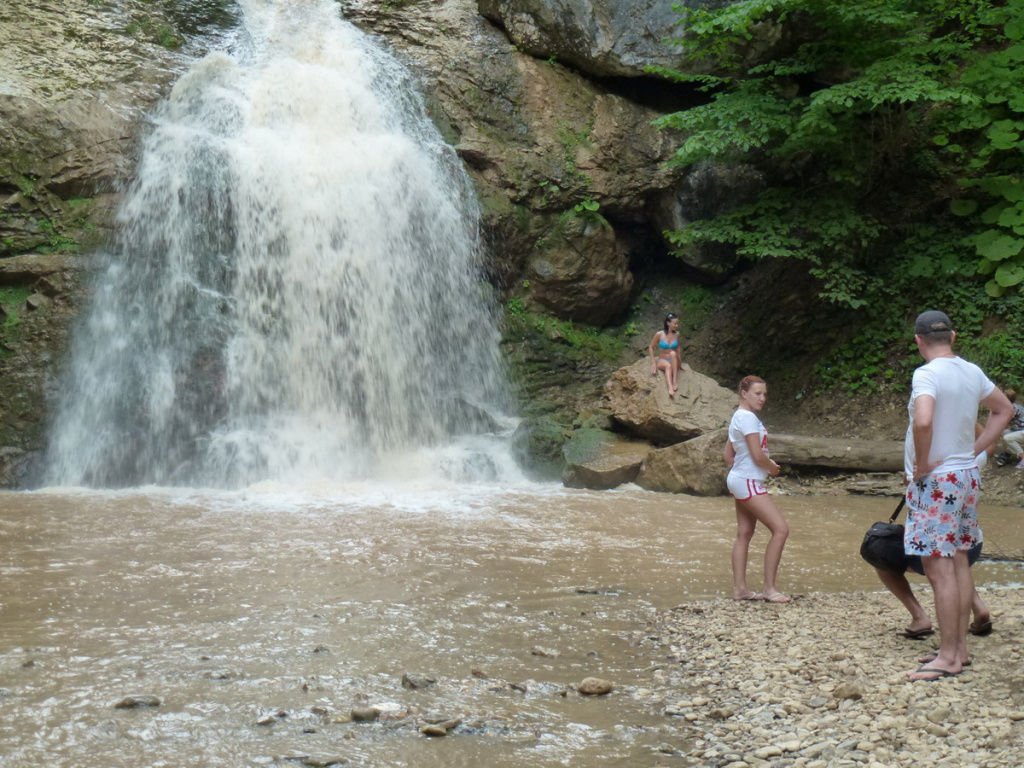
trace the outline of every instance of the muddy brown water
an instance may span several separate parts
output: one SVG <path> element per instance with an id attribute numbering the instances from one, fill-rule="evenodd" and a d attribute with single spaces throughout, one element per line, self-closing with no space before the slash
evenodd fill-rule
<path id="1" fill-rule="evenodd" d="M 685 727 L 646 703 L 652 659 L 638 641 L 649 613 L 687 600 L 727 597 L 733 513 L 729 499 L 707 499 L 624 490 L 598 493 L 534 485 L 518 489 L 417 488 L 387 492 L 364 488 L 327 488 L 295 493 L 267 487 L 234 494 L 192 491 L 0 493 L 0 765 L 81 767 L 297 765 L 302 757 L 342 757 L 360 766 L 521 766 L 674 764 L 659 748 L 687 749 Z M 885 498 L 779 497 L 792 528 L 779 585 L 793 593 L 879 588 L 857 550 L 863 531 L 895 505 Z M 1020 551 L 1019 509 L 985 507 L 983 511 L 989 550 Z M 1019 564 L 982 563 L 975 567 L 978 584 L 1017 584 L 1022 578 Z M 611 696 L 590 699 L 563 693 L 588 675 L 608 678 L 619 687 Z M 445 738 L 425 739 L 413 723 L 431 715 L 464 721 Z M 377 706 L 385 717 L 368 725 L 329 722 L 355 706 Z M 114 702 L 137 693 L 160 697 L 160 707 L 114 710 Z M 403 689 L 404 673 L 426 673 L 438 681 L 425 691 Z M 763 551 L 764 537 L 759 533 L 752 550 Z"/>

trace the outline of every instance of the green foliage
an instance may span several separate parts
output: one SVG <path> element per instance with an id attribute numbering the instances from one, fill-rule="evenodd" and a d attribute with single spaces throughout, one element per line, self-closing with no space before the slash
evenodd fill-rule
<path id="1" fill-rule="evenodd" d="M 674 307 L 674 312 L 679 316 L 680 328 L 696 330 L 704 325 L 718 301 L 718 295 L 714 289 L 694 283 L 687 283 L 678 290 L 667 293 Z"/>
<path id="2" fill-rule="evenodd" d="M 669 238 L 678 245 L 707 242 L 731 243 L 747 258 L 803 258 L 823 281 L 823 296 L 841 305 L 861 308 L 877 288 L 879 255 L 899 251 L 908 219 L 921 224 L 934 214 L 936 201 L 948 200 L 966 190 L 978 209 L 961 200 L 953 210 L 962 217 L 962 236 L 975 248 L 980 272 L 990 276 L 988 292 L 995 297 L 1024 281 L 1024 73 L 1020 0 L 997 7 L 979 0 L 874 0 L 862 3 L 815 0 L 747 0 L 716 10 L 682 8 L 688 37 L 674 42 L 694 58 L 711 62 L 719 74 L 690 76 L 664 69 L 658 71 L 673 79 L 692 82 L 713 96 L 710 104 L 664 116 L 656 124 L 681 131 L 685 137 L 672 162 L 685 167 L 704 160 L 769 163 L 776 181 L 754 201 L 747 201 L 709 221 L 696 222 Z M 757 40 L 776 55 L 760 61 L 745 60 Z M 782 27 L 784 44 L 764 45 Z"/>
<path id="3" fill-rule="evenodd" d="M 570 346 L 581 359 L 595 359 L 614 364 L 618 364 L 625 347 L 625 339 L 620 331 L 612 330 L 601 331 L 591 326 L 587 326 L 543 316 L 533 316 L 532 321 L 536 333 L 546 336 L 552 341 Z"/>
<path id="4" fill-rule="evenodd" d="M 982 366 L 989 376 L 1003 385 L 1024 389 L 1024 299 L 1019 293 L 997 298 L 988 295 L 982 282 L 969 280 L 976 268 L 972 255 L 961 246 L 961 235 L 955 227 L 918 227 L 907 237 L 907 251 L 890 258 L 880 271 L 874 294 L 859 312 L 856 335 L 840 344 L 815 370 L 821 391 L 835 387 L 850 394 L 869 394 L 884 390 L 903 391 L 909 383 L 911 371 L 922 363 L 912 336 L 912 321 L 917 312 L 924 308 L 941 307 L 953 318 L 958 332 L 956 346 L 958 353 Z"/>
<path id="5" fill-rule="evenodd" d="M 59 232 L 52 221 L 48 219 L 41 219 L 38 225 L 39 232 L 43 234 L 47 237 L 47 244 L 35 248 L 39 253 L 48 254 L 64 252 L 73 252 L 78 250 L 79 244 L 75 239 L 67 236 Z"/>
<path id="6" fill-rule="evenodd" d="M 160 26 L 156 32 L 157 41 L 161 46 L 170 49 L 175 49 L 180 47 L 182 42 L 178 36 L 167 26 Z"/>
<path id="7" fill-rule="evenodd" d="M 605 228 L 610 228 L 611 226 L 605 217 L 599 213 L 600 204 L 596 201 L 590 199 L 586 199 L 573 206 L 573 208 L 565 213 L 582 219 L 587 225 L 593 225 Z"/>
<path id="8" fill-rule="evenodd" d="M 22 321 L 20 310 L 24 307 L 25 302 L 32 293 L 32 290 L 26 287 L 19 286 L 15 287 L 0 287 L 0 308 L 2 308 L 3 321 L 0 327 L 0 338 L 4 341 L 10 339 Z M 0 357 L 10 357 L 12 353 L 4 348 L 0 347 Z"/>
<path id="9" fill-rule="evenodd" d="M 547 179 L 537 183 L 537 188 L 541 191 L 542 195 L 538 202 L 538 207 L 545 207 L 549 201 L 548 194 L 556 194 L 561 191 L 560 186 Z"/>
<path id="10" fill-rule="evenodd" d="M 23 304 L 32 293 L 31 289 L 23 286 L 8 287 L 0 287 L 0 304 L 9 315 L 12 313 L 16 314 L 15 308 Z M 10 322 L 10 317 L 8 317 L 8 325 Z M 18 324 L 16 320 L 14 324 Z"/>
<path id="11" fill-rule="evenodd" d="M 1020 286 L 1024 286 L 1024 1 L 928 0 L 743 0 L 715 10 L 681 8 L 686 38 L 674 42 L 708 74 L 690 75 L 664 68 L 653 71 L 708 93 L 710 103 L 658 119 L 657 125 L 679 131 L 684 137 L 672 161 L 683 168 L 704 161 L 753 165 L 767 179 L 765 188 L 711 218 L 666 235 L 679 251 L 709 243 L 731 244 L 743 258 L 799 258 L 819 281 L 823 299 L 857 313 L 856 333 L 842 341 L 816 371 L 822 386 L 860 393 L 900 387 L 919 360 L 906 329 L 923 307 L 946 308 L 959 327 L 959 350 L 1008 383 L 1017 383 L 1024 370 L 1024 314 L 1018 308 Z"/>
<path id="12" fill-rule="evenodd" d="M 123 31 L 131 37 L 139 37 L 169 49 L 176 49 L 181 47 L 183 41 L 172 28 L 162 23 L 157 19 L 147 14 L 135 14 Z"/>
<path id="13" fill-rule="evenodd" d="M 527 317 L 527 310 L 521 297 L 511 297 L 506 304 L 506 310 L 509 317 L 516 319 L 523 319 Z"/>
<path id="14" fill-rule="evenodd" d="M 37 181 L 37 177 L 29 175 L 22 175 L 16 180 L 20 191 L 25 198 L 34 198 L 36 192 L 35 187 Z"/>
<path id="15" fill-rule="evenodd" d="M 569 180 L 589 189 L 591 182 L 590 178 L 577 167 L 576 160 L 576 152 L 580 146 L 589 146 L 592 124 L 588 124 L 583 130 L 575 131 L 563 123 L 559 123 L 557 131 L 563 147 L 563 159 Z"/>
<path id="16" fill-rule="evenodd" d="M 530 312 L 520 297 L 513 297 L 506 302 L 505 334 L 508 339 L 518 342 L 525 342 L 537 348 L 558 350 L 557 354 L 571 359 L 590 362 L 599 361 L 612 365 L 619 365 L 629 339 L 636 334 L 636 327 L 599 329 L 591 326 L 556 319 L 545 314 Z M 554 354 L 547 351 L 544 356 Z"/>

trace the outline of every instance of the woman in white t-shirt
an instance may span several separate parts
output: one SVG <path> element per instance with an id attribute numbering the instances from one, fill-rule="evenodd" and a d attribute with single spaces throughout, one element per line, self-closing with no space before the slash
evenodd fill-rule
<path id="1" fill-rule="evenodd" d="M 765 477 L 779 474 L 779 465 L 768 456 L 767 432 L 755 413 L 764 407 L 767 391 L 765 380 L 755 376 L 746 376 L 739 385 L 740 403 L 730 423 L 724 457 L 730 469 L 727 479 L 728 487 L 735 500 L 737 523 L 737 536 L 732 550 L 733 600 L 765 600 L 775 603 L 787 603 L 792 599 L 777 590 L 775 581 L 782 554 L 789 532 L 788 524 L 763 486 Z M 746 583 L 746 569 L 750 542 L 758 522 L 767 527 L 771 535 L 765 552 L 764 569 L 764 590 L 761 594 L 748 589 Z"/>

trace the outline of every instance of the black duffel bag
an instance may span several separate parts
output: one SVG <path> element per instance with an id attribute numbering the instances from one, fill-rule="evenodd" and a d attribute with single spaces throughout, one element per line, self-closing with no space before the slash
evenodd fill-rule
<path id="1" fill-rule="evenodd" d="M 907 558 L 904 548 L 904 525 L 894 522 L 907 501 L 903 497 L 888 522 L 875 522 L 865 535 L 860 550 L 861 557 L 873 567 L 884 571 L 903 574 L 907 567 Z"/>

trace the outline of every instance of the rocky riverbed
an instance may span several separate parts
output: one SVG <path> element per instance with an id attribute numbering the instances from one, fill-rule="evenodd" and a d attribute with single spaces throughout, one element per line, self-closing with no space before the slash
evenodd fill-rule
<path id="1" fill-rule="evenodd" d="M 663 654 L 664 661 L 652 668 L 651 698 L 668 715 L 679 718 L 681 731 L 693 735 L 688 747 L 675 752 L 687 765 L 732 768 L 759 766 L 817 768 L 848 766 L 1019 766 L 1024 745 L 1024 664 L 1021 647 L 1024 630 L 1024 590 L 999 588 L 982 592 L 993 614 L 994 633 L 968 640 L 973 664 L 960 675 L 934 682 L 909 682 L 904 674 L 918 667 L 918 657 L 937 646 L 937 637 L 911 642 L 894 634 L 907 623 L 907 613 L 888 593 L 807 594 L 785 605 L 720 600 L 688 603 L 658 614 L 646 630 L 642 643 Z M 934 615 L 930 591 L 922 591 L 922 603 Z"/>

